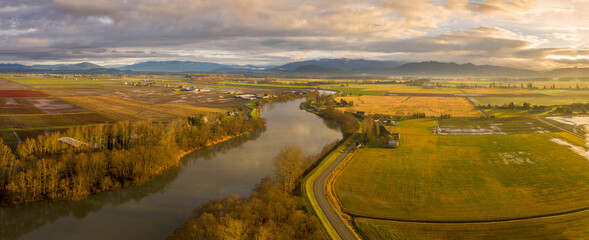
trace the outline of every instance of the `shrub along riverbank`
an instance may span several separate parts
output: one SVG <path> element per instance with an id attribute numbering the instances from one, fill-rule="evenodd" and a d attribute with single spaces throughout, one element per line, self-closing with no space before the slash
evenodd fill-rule
<path id="1" fill-rule="evenodd" d="M 172 240 L 185 239 L 326 239 L 325 231 L 316 217 L 309 213 L 313 211 L 306 206 L 299 194 L 301 182 L 306 173 L 317 164 L 318 160 L 325 156 L 338 146 L 338 141 L 326 145 L 320 153 L 314 156 L 305 156 L 299 146 L 285 146 L 274 159 L 274 178 L 263 178 L 249 198 L 237 195 L 232 195 L 204 203 L 200 208 L 196 209 L 190 218 L 168 238 Z M 351 114 L 345 114 L 331 108 L 320 113 L 319 115 L 338 124 L 341 130 L 347 135 L 356 132 L 359 126 L 356 119 Z M 318 91 L 307 95 L 307 100 L 318 99 Z"/>
<path id="2" fill-rule="evenodd" d="M 185 239 L 325 239 L 326 237 L 320 224 L 314 216 L 307 213 L 301 198 L 293 193 L 300 182 L 301 178 L 305 171 L 315 164 L 318 159 L 332 150 L 338 143 L 334 142 L 325 146 L 320 154 L 313 156 L 305 156 L 301 148 L 297 146 L 286 146 L 274 157 L 274 178 L 264 178 L 254 189 L 252 195 L 248 198 L 234 194 L 229 196 L 204 203 L 200 208 L 195 210 L 192 216 L 168 238 L 172 240 Z"/>

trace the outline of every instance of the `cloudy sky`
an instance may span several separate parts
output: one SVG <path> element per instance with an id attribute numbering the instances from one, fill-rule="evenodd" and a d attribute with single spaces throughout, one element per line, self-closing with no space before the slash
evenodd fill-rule
<path id="1" fill-rule="evenodd" d="M 103 65 L 128 64 L 151 60 L 187 60 L 237 64 L 279 64 L 301 60 L 325 58 L 354 58 L 407 61 L 436 61 L 501 65 L 541 70 L 562 67 L 589 67 L 589 0 L 340 0 L 0 0 L 0 62 L 11 62 L 27 64 L 72 63 L 87 61 Z"/>

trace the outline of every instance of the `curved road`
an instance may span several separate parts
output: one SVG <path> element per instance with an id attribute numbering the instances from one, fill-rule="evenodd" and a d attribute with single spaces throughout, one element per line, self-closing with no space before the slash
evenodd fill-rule
<path id="1" fill-rule="evenodd" d="M 325 190 L 325 186 L 327 178 L 336 168 L 356 145 L 357 139 L 343 152 L 330 166 L 329 165 L 326 169 L 315 181 L 313 185 L 313 191 L 316 197 L 316 199 L 320 207 L 340 237 L 344 240 L 353 240 L 357 239 L 353 233 L 348 229 L 342 219 L 338 215 L 333 208 L 326 196 Z"/>

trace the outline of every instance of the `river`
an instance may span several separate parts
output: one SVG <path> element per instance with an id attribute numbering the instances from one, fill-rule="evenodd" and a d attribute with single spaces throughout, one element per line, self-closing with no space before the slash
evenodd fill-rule
<path id="1" fill-rule="evenodd" d="M 119 190 L 100 193 L 79 201 L 44 201 L 24 204 L 14 207 L 0 208 L 0 239 L 165 239 L 191 215 L 192 211 L 206 201 L 235 193 L 248 196 L 261 178 L 272 175 L 273 158 L 283 146 L 298 144 L 308 154 L 318 154 L 324 145 L 342 138 L 342 133 L 331 124 L 315 115 L 299 109 L 299 105 L 303 98 L 285 103 L 276 103 L 266 104 L 261 110 L 262 116 L 268 120 L 264 129 L 223 142 L 214 146 L 196 151 L 184 157 L 179 166 L 168 170 L 161 175 L 139 187 L 129 187 Z"/>

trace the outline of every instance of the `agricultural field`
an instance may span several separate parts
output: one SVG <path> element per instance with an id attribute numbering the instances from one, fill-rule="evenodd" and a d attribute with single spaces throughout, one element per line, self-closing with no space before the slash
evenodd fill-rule
<path id="1" fill-rule="evenodd" d="M 0 77 L 13 82 L 24 85 L 37 90 L 56 89 L 79 89 L 102 88 L 108 88 L 119 87 L 124 80 L 113 78 L 108 78 L 105 76 L 88 76 L 64 75 L 51 75 L 31 74 L 29 75 L 18 75 L 14 76 L 8 75 L 4 75 Z"/>
<path id="2" fill-rule="evenodd" d="M 96 96 L 92 97 L 64 97 L 65 100 L 72 102 L 76 104 L 99 112 L 116 119 L 124 121 L 149 120 L 162 120 L 183 117 L 193 116 L 201 113 L 210 112 L 226 112 L 226 110 L 214 108 L 202 107 L 197 107 L 189 105 L 177 103 L 153 104 L 128 98 L 117 96 Z"/>
<path id="3" fill-rule="evenodd" d="M 38 97 L 47 97 L 48 95 L 44 93 L 38 91 L 28 90 L 15 90 L 9 89 L 11 90 L 0 90 L 0 98 L 10 98 L 15 97 L 19 98 Z"/>
<path id="4" fill-rule="evenodd" d="M 519 95 L 538 94 L 538 92 L 532 90 L 526 89 L 517 88 L 513 89 L 505 88 L 506 89 L 498 88 L 463 88 L 465 89 L 460 89 L 460 91 L 466 94 L 479 95 L 479 94 L 484 95 L 503 95 L 508 94 Z"/>
<path id="5" fill-rule="evenodd" d="M 251 86 L 247 84 L 209 84 L 197 83 L 185 78 L 185 75 L 96 75 L 64 74 L 21 74 L 19 75 L 0 75 L 0 136 L 6 144 L 14 149 L 19 143 L 43 134 L 83 125 L 92 124 L 112 123 L 118 121 L 137 121 L 141 120 L 160 121 L 168 121 L 175 118 L 183 118 L 209 112 L 223 113 L 240 109 L 250 101 L 235 96 L 243 93 L 254 94 L 268 94 L 277 95 L 289 93 L 295 88 L 278 89 L 273 85 L 256 84 Z"/>
<path id="6" fill-rule="evenodd" d="M 355 219 L 356 226 L 360 229 L 363 236 L 367 239 L 452 239 L 479 240 L 494 240 L 498 239 L 515 240 L 520 240 L 527 239 L 531 240 L 542 239 L 585 239 L 579 236 L 589 236 L 589 212 L 584 212 L 574 213 L 563 216 L 559 216 L 544 218 L 511 221 L 505 222 L 483 223 L 418 223 L 380 220 L 363 218 L 359 218 Z"/>
<path id="7" fill-rule="evenodd" d="M 332 89 L 340 91 L 352 96 L 371 95 L 382 95 L 386 93 L 414 94 L 456 94 L 464 94 L 459 90 L 461 89 L 444 87 L 432 88 L 426 88 L 418 86 L 410 86 L 403 84 L 350 84 L 344 87 L 340 86 L 331 88 Z"/>
<path id="8" fill-rule="evenodd" d="M 239 82 L 221 82 L 221 84 L 230 85 L 240 86 L 261 87 L 268 87 L 289 88 L 302 88 L 311 87 L 309 86 L 301 85 L 300 82 L 285 82 L 285 84 L 279 84 L 263 83 L 259 83 Z"/>
<path id="9" fill-rule="evenodd" d="M 566 90 L 559 89 L 555 90 L 534 90 L 533 95 L 530 93 L 517 96 L 494 96 L 484 95 L 472 97 L 474 103 L 481 105 L 486 105 L 488 104 L 501 106 L 501 105 L 512 102 L 515 104 L 520 105 L 526 102 L 535 105 L 557 105 L 577 103 L 589 103 L 589 90 L 582 89 L 578 90 L 575 89 L 571 90 Z"/>
<path id="10" fill-rule="evenodd" d="M 388 127 L 391 132 L 398 132 L 402 135 L 400 147 L 395 149 L 375 148 L 359 148 L 334 183 L 335 194 L 342 207 L 343 212 L 353 217 L 355 224 L 366 238 L 373 239 L 530 239 L 542 236 L 568 237 L 574 239 L 588 234 L 589 212 L 589 153 L 584 147 L 585 139 L 544 123 L 534 118 L 521 116 L 490 119 L 469 118 L 431 119 L 417 119 L 402 121 L 398 126 Z M 494 129 L 494 133 L 488 135 L 456 133 L 443 135 L 434 133 L 437 127 L 449 129 Z"/>
<path id="11" fill-rule="evenodd" d="M 428 97 L 406 96 L 360 96 L 358 97 L 345 97 L 337 98 L 336 101 L 343 99 L 348 102 L 353 101 L 355 106 L 340 109 L 346 111 L 362 111 L 368 114 L 378 114 L 400 116 L 412 116 L 413 114 L 424 113 L 429 117 L 438 117 L 443 114 L 449 114 L 456 117 L 478 117 L 483 114 L 471 104 L 467 99 L 460 97 Z"/>
<path id="12" fill-rule="evenodd" d="M 440 119 L 438 122 L 439 129 L 445 130 L 445 134 L 438 131 L 437 133 L 441 135 L 462 135 L 460 130 L 486 130 L 495 134 L 515 134 L 538 133 L 549 133 L 562 131 L 552 126 L 544 124 L 544 123 L 534 118 L 519 116 L 515 117 L 503 118 L 454 118 Z M 456 134 L 452 134 L 453 131 Z"/>
<path id="13" fill-rule="evenodd" d="M 325 85 L 324 87 L 339 91 L 349 96 L 381 95 L 396 96 L 407 96 L 470 97 L 473 102 L 478 105 L 486 105 L 488 104 L 500 106 L 511 102 L 520 105 L 526 102 L 535 105 L 557 105 L 577 103 L 589 103 L 589 82 L 531 82 L 535 88 L 527 88 L 528 81 L 524 80 L 501 83 L 494 82 L 489 80 L 480 79 L 478 80 L 432 80 L 426 87 L 401 84 L 384 83 L 380 84 L 364 84 L 352 83 L 344 85 L 332 86 Z M 509 88 L 491 88 L 487 87 L 491 83 L 516 86 Z M 434 86 L 434 84 L 441 84 L 442 86 Z M 556 89 L 549 89 L 552 85 Z M 524 88 L 518 87 L 523 84 Z"/>
<path id="14" fill-rule="evenodd" d="M 27 115 L 18 115 L 4 116 L 0 115 L 0 129 L 7 130 L 41 129 L 48 129 L 67 126 L 105 123 L 114 122 L 113 118 L 110 118 L 103 115 L 92 112 L 87 113 L 71 114 L 49 114 Z"/>

